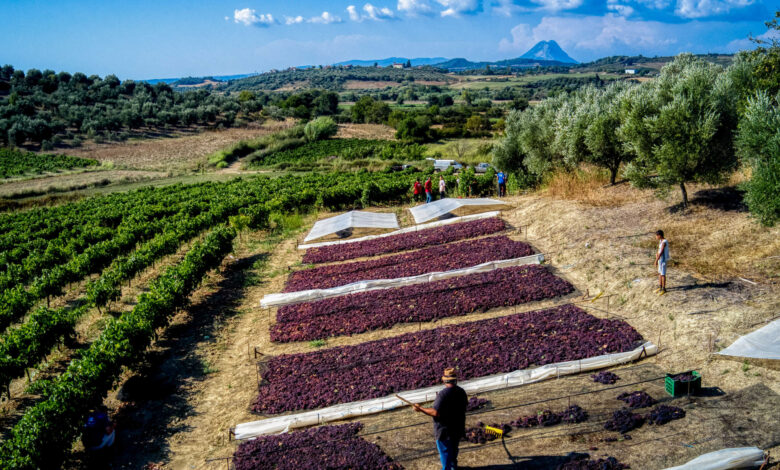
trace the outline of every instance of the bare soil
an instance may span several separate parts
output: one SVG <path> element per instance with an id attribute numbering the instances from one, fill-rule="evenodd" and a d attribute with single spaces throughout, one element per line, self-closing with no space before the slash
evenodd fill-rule
<path id="1" fill-rule="evenodd" d="M 111 162 L 118 167 L 135 169 L 169 171 L 177 172 L 197 169 L 205 165 L 207 156 L 240 140 L 254 138 L 283 129 L 291 125 L 289 121 L 267 121 L 264 125 L 200 132 L 195 134 L 153 139 L 134 140 L 120 143 L 88 144 L 66 152 L 71 155 L 93 159 L 103 162 Z"/>
<path id="2" fill-rule="evenodd" d="M 340 124 L 336 137 L 339 138 L 373 139 L 380 140 L 395 140 L 395 129 L 389 126 L 380 124 L 355 124 L 349 123 L 347 124 Z"/>
<path id="3" fill-rule="evenodd" d="M 495 408 L 514 407 L 478 418 L 486 423 L 507 421 L 536 410 L 565 407 L 573 393 L 588 392 L 570 400 L 591 412 L 592 419 L 580 425 L 535 429 L 512 434 L 502 443 L 483 446 L 463 445 L 461 464 L 476 468 L 551 468 L 572 451 L 585 451 L 596 457 L 611 455 L 639 469 L 664 468 L 721 447 L 757 445 L 776 454 L 780 451 L 780 422 L 777 418 L 780 369 L 773 363 L 724 357 L 712 354 L 775 317 L 780 309 L 778 282 L 779 229 L 758 228 L 744 212 L 719 202 L 698 204 L 686 211 L 669 210 L 674 200 L 659 200 L 646 193 L 617 186 L 609 191 L 628 191 L 617 206 L 542 194 L 509 197 L 513 208 L 502 214 L 518 231 L 512 236 L 524 239 L 545 254 L 555 273 L 574 283 L 579 292 L 570 297 L 448 319 L 434 323 L 397 325 L 391 329 L 327 340 L 324 348 L 388 337 L 405 332 L 521 312 L 574 300 L 577 296 L 603 294 L 597 301 L 583 304 L 594 316 L 624 319 L 662 349 L 659 354 L 618 370 L 620 387 L 647 380 L 624 389 L 608 389 L 581 375 L 485 394 Z M 247 234 L 221 272 L 213 275 L 149 353 L 148 364 L 110 395 L 107 403 L 118 414 L 121 449 L 111 465 L 115 468 L 140 468 L 152 461 L 168 469 L 225 468 L 226 458 L 231 456 L 237 444 L 229 439 L 228 428 L 258 418 L 247 409 L 257 390 L 256 362 L 265 355 L 309 351 L 316 347 L 306 343 L 272 345 L 267 334 L 273 312 L 258 308 L 263 295 L 281 290 L 290 268 L 300 264 L 301 256 L 293 236 L 277 244 L 266 242 L 264 233 Z M 614 397 L 622 391 L 644 390 L 660 400 L 665 397 L 660 376 L 692 369 L 700 370 L 707 393 L 702 397 L 674 399 L 673 404 L 684 408 L 689 416 L 662 427 L 646 426 L 632 434 L 633 440 L 607 443 L 601 427 L 608 414 L 619 406 Z M 437 468 L 429 422 L 407 408 L 361 419 L 367 426 L 364 434 L 408 424 L 422 423 L 407 429 L 366 435 L 409 469 Z M 669 293 L 661 297 L 653 292 L 657 279 L 652 263 L 655 244 L 651 232 L 663 227 L 671 244 L 673 261 L 668 274 Z M 122 390 L 135 380 L 138 395 Z M 691 197 L 707 198 L 697 192 L 708 188 L 693 188 Z M 316 217 L 308 217 L 304 227 L 308 229 Z"/>

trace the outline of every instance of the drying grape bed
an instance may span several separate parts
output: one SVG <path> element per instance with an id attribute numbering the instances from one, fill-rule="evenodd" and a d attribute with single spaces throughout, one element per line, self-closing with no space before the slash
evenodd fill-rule
<path id="1" fill-rule="evenodd" d="M 318 351 L 273 357 L 265 364 L 258 396 L 252 404 L 252 410 L 259 413 L 272 414 L 288 411 L 319 408 L 324 406 L 386 396 L 395 392 L 420 388 L 437 384 L 443 367 L 456 366 L 460 378 L 468 379 L 546 364 L 632 350 L 642 338 L 626 321 L 595 318 L 573 304 L 558 307 L 411 333 L 386 339 Z"/>
<path id="2" fill-rule="evenodd" d="M 502 231 L 507 227 L 502 219 L 496 217 L 449 225 L 363 241 L 312 248 L 307 250 L 303 257 L 303 263 L 319 263 L 348 260 L 358 258 L 422 248 L 490 234 Z"/>
<path id="3" fill-rule="evenodd" d="M 394 462 L 376 445 L 356 435 L 362 428 L 361 422 L 336 426 L 323 426 L 302 431 L 270 436 L 264 436 L 241 443 L 234 455 L 233 462 L 236 470 L 274 469 L 279 470 L 311 470 L 326 469 L 361 470 L 402 470 L 402 466 Z"/>
<path id="4" fill-rule="evenodd" d="M 307 303 L 284 306 L 277 311 L 277 323 L 271 327 L 271 339 L 278 342 L 307 341 L 333 336 L 357 334 L 362 332 L 391 327 L 398 323 L 429 321 L 439 318 L 464 315 L 477 311 L 486 311 L 491 308 L 521 304 L 567 294 L 575 290 L 570 283 L 551 274 L 543 265 L 527 265 L 507 268 L 422 284 L 353 294 Z"/>
<path id="5" fill-rule="evenodd" d="M 289 276 L 284 292 L 289 292 L 319 288 L 330 288 L 362 280 L 383 279 L 391 279 L 440 271 L 444 271 L 468 267 L 491 261 L 522 257 L 533 254 L 533 249 L 527 244 L 512 240 L 505 236 L 497 236 L 481 239 L 461 242 L 440 246 L 430 247 L 417 251 L 389 256 L 384 258 L 333 265 L 322 266 L 298 271 Z"/>

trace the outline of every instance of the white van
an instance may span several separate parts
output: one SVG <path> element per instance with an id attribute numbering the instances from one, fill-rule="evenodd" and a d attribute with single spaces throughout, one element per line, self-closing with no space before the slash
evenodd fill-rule
<path id="1" fill-rule="evenodd" d="M 454 168 L 454 171 L 460 171 L 463 167 L 462 165 L 454 160 L 434 160 L 434 171 L 445 171 L 450 168 Z"/>

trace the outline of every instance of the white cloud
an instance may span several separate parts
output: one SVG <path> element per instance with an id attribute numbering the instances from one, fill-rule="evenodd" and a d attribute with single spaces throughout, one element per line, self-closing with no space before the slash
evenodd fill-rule
<path id="1" fill-rule="evenodd" d="M 413 16 L 421 14 L 430 14 L 432 11 L 431 5 L 429 4 L 427 0 L 398 0 L 397 9 L 409 15 Z"/>
<path id="2" fill-rule="evenodd" d="M 651 21 L 633 21 L 621 16 L 608 14 L 604 16 L 575 17 L 545 17 L 533 28 L 526 24 L 519 24 L 511 30 L 511 39 L 502 39 L 499 44 L 499 49 L 503 51 L 524 52 L 540 40 L 556 40 L 564 50 L 582 50 L 602 52 L 618 47 L 637 48 L 655 48 L 674 44 L 676 40 L 662 23 Z"/>
<path id="3" fill-rule="evenodd" d="M 635 11 L 633 7 L 619 3 L 617 3 L 621 0 L 607 0 L 607 9 L 612 11 L 616 13 L 621 16 L 627 17 L 632 15 Z"/>
<path id="4" fill-rule="evenodd" d="M 308 22 L 313 23 L 326 24 L 339 23 L 343 22 L 341 18 L 332 14 L 327 11 L 323 11 L 323 12 L 320 16 L 314 17 L 308 20 Z"/>
<path id="5" fill-rule="evenodd" d="M 475 13 L 480 10 L 481 4 L 480 0 L 435 0 L 445 8 L 440 14 L 444 17 L 449 16 L 459 16 L 463 14 Z"/>
<path id="6" fill-rule="evenodd" d="M 285 16 L 285 24 L 288 25 L 299 24 L 304 22 L 305 21 L 303 17 L 299 15 L 294 17 Z"/>
<path id="7" fill-rule="evenodd" d="M 354 5 L 348 5 L 347 10 L 349 16 L 352 21 L 360 22 L 367 20 L 381 21 L 386 20 L 395 19 L 395 15 L 393 11 L 386 7 L 376 7 L 369 3 L 365 3 L 362 9 L 363 13 L 361 14 Z"/>
<path id="8" fill-rule="evenodd" d="M 258 15 L 254 9 L 244 8 L 243 10 L 235 9 L 233 18 L 235 23 L 240 23 L 249 26 L 253 25 L 258 26 L 268 26 L 274 24 L 275 20 L 271 14 L 262 14 Z"/>
<path id="9" fill-rule="evenodd" d="M 583 4 L 583 0 L 531 0 L 535 3 L 541 6 L 542 9 L 553 11 L 567 10 L 577 8 Z"/>
<path id="10" fill-rule="evenodd" d="M 674 11 L 678 15 L 687 18 L 699 18 L 727 13 L 733 8 L 741 8 L 752 4 L 754 0 L 678 0 Z"/>

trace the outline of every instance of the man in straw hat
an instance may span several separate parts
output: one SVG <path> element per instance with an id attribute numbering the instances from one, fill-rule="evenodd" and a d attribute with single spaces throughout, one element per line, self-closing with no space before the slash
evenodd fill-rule
<path id="1" fill-rule="evenodd" d="M 457 374 L 455 368 L 446 368 L 442 378 L 445 388 L 438 393 L 431 408 L 425 408 L 417 404 L 413 405 L 415 410 L 433 417 L 434 423 L 434 432 L 443 470 L 456 470 L 459 441 L 465 434 L 465 416 L 468 400 L 466 392 L 457 385 Z"/>

